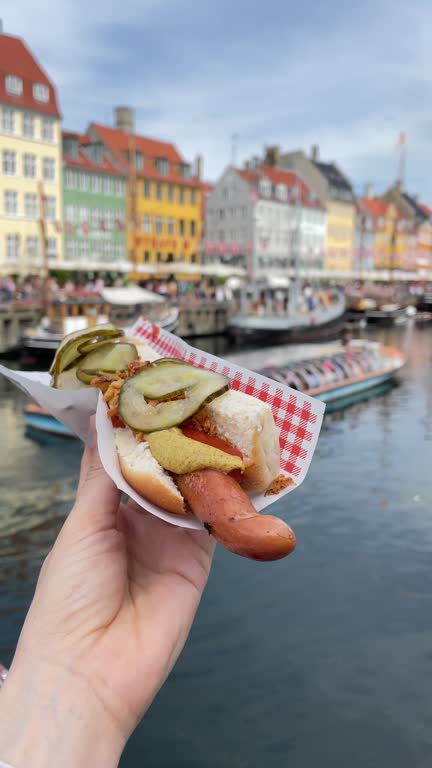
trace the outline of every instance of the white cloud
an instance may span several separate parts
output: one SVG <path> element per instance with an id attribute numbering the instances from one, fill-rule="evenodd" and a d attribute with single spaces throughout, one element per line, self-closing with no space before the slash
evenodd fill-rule
<path id="1" fill-rule="evenodd" d="M 85 7 L 70 0 L 19 0 L 3 0 L 5 30 L 23 36 L 57 83 L 66 126 L 79 129 L 94 119 L 110 123 L 113 105 L 126 102 L 137 107 L 138 128 L 146 134 L 172 139 L 189 159 L 199 152 L 204 154 L 206 176 L 216 178 L 230 159 L 230 135 L 239 133 L 239 158 L 259 153 L 264 143 L 279 143 L 288 148 L 309 148 L 312 143 L 320 143 L 323 158 L 337 161 L 356 184 L 375 179 L 379 190 L 394 180 L 397 163 L 394 147 L 401 129 L 408 135 L 408 181 L 432 202 L 432 183 L 429 172 L 431 123 L 429 115 L 432 50 L 429 41 L 432 13 L 428 0 L 415 0 L 403 7 L 386 0 L 349 9 L 348 4 L 335 9 L 329 1 L 327 23 L 298 21 L 290 4 L 281 0 L 280 13 L 274 15 L 273 35 L 261 34 L 259 20 L 244 33 L 227 19 L 223 36 L 218 25 L 213 41 L 208 36 L 213 4 L 200 3 L 200 21 L 190 25 L 186 0 L 125 0 L 121 5 L 98 0 Z M 160 68 L 148 57 L 148 42 L 160 56 Z M 129 29 L 132 34 L 130 48 L 123 43 Z M 166 51 L 174 58 L 171 68 L 166 66 Z M 200 26 L 208 34 L 200 45 Z M 251 3 L 242 0 L 243 6 L 246 14 Z"/>

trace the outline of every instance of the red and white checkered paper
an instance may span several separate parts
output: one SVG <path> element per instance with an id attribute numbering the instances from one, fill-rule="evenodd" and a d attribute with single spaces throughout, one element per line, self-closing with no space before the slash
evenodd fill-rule
<path id="1" fill-rule="evenodd" d="M 325 407 L 322 402 L 249 370 L 190 346 L 176 336 L 163 330 L 159 326 L 140 319 L 130 330 L 130 334 L 140 337 L 162 356 L 179 358 L 188 363 L 223 374 L 231 379 L 231 388 L 265 401 L 271 407 L 276 424 L 280 432 L 281 468 L 284 472 L 292 477 L 297 486 L 304 480 L 315 449 L 320 430 Z M 268 503 L 277 500 L 281 494 L 274 496 L 266 497 Z M 287 492 L 296 486 L 289 486 Z"/>

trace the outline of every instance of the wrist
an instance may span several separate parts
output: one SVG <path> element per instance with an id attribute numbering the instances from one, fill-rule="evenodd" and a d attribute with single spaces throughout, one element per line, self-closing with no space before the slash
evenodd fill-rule
<path id="1" fill-rule="evenodd" d="M 49 768 L 54 764 L 59 768 L 73 768 L 91 764 L 92 768 L 116 768 L 125 744 L 126 736 L 122 735 L 85 680 L 67 671 L 67 661 L 64 668 L 39 670 L 26 669 L 17 664 L 12 666 L 7 679 L 0 693 L 0 760 L 10 763 L 14 768 Z"/>

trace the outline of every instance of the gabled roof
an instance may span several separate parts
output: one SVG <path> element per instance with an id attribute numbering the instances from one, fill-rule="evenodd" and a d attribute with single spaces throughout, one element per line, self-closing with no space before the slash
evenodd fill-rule
<path id="1" fill-rule="evenodd" d="M 139 177 L 187 185 L 196 185 L 201 183 L 195 176 L 187 180 L 182 177 L 179 166 L 186 162 L 174 144 L 136 135 L 131 136 L 122 130 L 92 123 L 90 127 L 105 145 L 116 161 L 124 170 L 127 175 L 134 171 L 128 159 L 128 153 L 133 151 L 141 153 L 144 159 L 144 169 L 136 171 L 136 175 Z M 169 166 L 168 175 L 160 174 L 157 170 L 155 164 L 156 159 L 167 159 Z"/>
<path id="2" fill-rule="evenodd" d="M 427 205 L 423 203 L 419 203 L 420 207 L 424 213 L 425 213 L 428 218 L 432 218 L 432 209 Z"/>
<path id="3" fill-rule="evenodd" d="M 360 201 L 361 205 L 366 209 L 370 216 L 376 219 L 380 217 L 385 217 L 388 211 L 390 204 L 384 200 L 372 198 L 364 197 Z"/>
<path id="4" fill-rule="evenodd" d="M 88 136 L 73 132 L 67 131 L 63 131 L 62 135 L 64 139 L 73 138 L 78 142 L 78 159 L 73 159 L 63 151 L 63 164 L 67 167 L 108 174 L 119 176 L 125 175 L 110 161 L 105 152 L 102 155 L 102 163 L 97 163 L 89 157 L 85 150 L 92 143 Z"/>
<path id="5" fill-rule="evenodd" d="M 237 174 L 245 181 L 252 186 L 257 186 L 259 181 L 264 177 L 268 179 L 274 188 L 279 185 L 285 185 L 289 192 L 297 194 L 297 190 L 300 190 L 302 206 L 311 208 L 324 209 L 322 202 L 311 193 L 310 189 L 299 175 L 292 171 L 266 165 L 260 165 L 255 169 L 235 169 Z"/>
<path id="6" fill-rule="evenodd" d="M 422 208 L 420 203 L 417 202 L 414 197 L 403 191 L 401 195 L 404 200 L 411 208 L 417 220 L 421 223 L 428 217 Z"/>
<path id="7" fill-rule="evenodd" d="M 317 169 L 325 178 L 329 185 L 330 197 L 336 200 L 340 200 L 343 202 L 355 202 L 355 196 L 351 184 L 334 163 L 323 163 L 325 162 L 310 160 Z"/>
<path id="8" fill-rule="evenodd" d="M 53 116 L 60 118 L 55 87 L 24 42 L 19 38 L 8 35 L 0 34 L 0 102 L 13 106 Z M 6 90 L 6 75 L 10 75 L 20 78 L 23 82 L 22 95 L 9 94 Z M 41 102 L 34 99 L 33 94 L 33 84 L 45 85 L 48 89 L 49 97 L 47 102 Z"/>

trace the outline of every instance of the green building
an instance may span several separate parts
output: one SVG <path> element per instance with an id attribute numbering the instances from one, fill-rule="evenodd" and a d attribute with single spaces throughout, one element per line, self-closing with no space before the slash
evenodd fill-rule
<path id="1" fill-rule="evenodd" d="M 72 269 L 87 266 L 89 270 L 101 269 L 113 271 L 124 269 L 127 261 L 126 234 L 126 177 L 109 159 L 101 142 L 93 142 L 86 136 L 64 131 L 63 136 L 64 235 L 65 241 L 65 268 L 69 264 Z"/>

